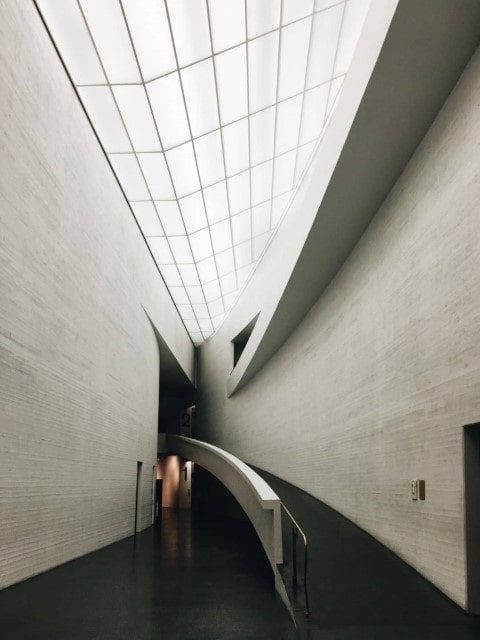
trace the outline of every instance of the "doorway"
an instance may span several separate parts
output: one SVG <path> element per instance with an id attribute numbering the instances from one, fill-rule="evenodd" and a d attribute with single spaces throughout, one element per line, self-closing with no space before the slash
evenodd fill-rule
<path id="1" fill-rule="evenodd" d="M 137 460 L 137 467 L 136 490 L 135 510 L 135 514 L 134 535 L 141 529 L 142 494 L 142 480 L 143 462 Z"/>
<path id="2" fill-rule="evenodd" d="M 466 550 L 466 571 L 467 611 L 473 614 L 480 614 L 480 423 L 466 425 L 463 430 L 464 434 L 464 475 L 465 497 L 465 528 Z"/>

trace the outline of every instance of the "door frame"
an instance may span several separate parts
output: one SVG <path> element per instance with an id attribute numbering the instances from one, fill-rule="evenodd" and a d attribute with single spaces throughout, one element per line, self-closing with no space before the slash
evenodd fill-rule
<path id="1" fill-rule="evenodd" d="M 466 585 L 466 610 L 472 614 L 480 614 L 480 422 L 463 426 L 464 487 L 465 533 Z"/>
<path id="2" fill-rule="evenodd" d="M 143 461 L 137 461 L 136 493 L 135 506 L 135 518 L 134 535 L 141 530 L 142 502 L 142 487 L 143 465 Z"/>

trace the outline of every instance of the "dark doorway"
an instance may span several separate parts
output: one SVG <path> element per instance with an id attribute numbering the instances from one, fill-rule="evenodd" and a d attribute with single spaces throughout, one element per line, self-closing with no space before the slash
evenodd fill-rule
<path id="1" fill-rule="evenodd" d="M 162 506 L 163 479 L 156 479 L 155 506 L 155 524 L 161 524 Z"/>
<path id="2" fill-rule="evenodd" d="M 466 547 L 467 592 L 467 612 L 474 614 L 480 614 L 480 423 L 464 426 L 464 473 L 465 495 L 465 525 Z"/>
<path id="3" fill-rule="evenodd" d="M 135 517 L 134 534 L 140 531 L 141 525 L 141 512 L 142 502 L 141 498 L 142 484 L 142 472 L 143 462 L 137 460 L 137 468 L 136 489 L 135 512 Z"/>

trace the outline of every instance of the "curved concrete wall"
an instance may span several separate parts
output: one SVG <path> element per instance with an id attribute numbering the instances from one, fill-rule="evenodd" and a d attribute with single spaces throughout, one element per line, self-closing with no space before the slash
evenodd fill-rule
<path id="1" fill-rule="evenodd" d="M 288 340 L 246 386 L 228 399 L 225 385 L 232 369 L 231 339 L 237 327 L 229 317 L 216 335 L 200 348 L 197 435 L 298 486 L 332 506 L 387 545 L 461 605 L 465 606 L 465 558 L 462 425 L 479 421 L 480 411 L 480 278 L 479 226 L 480 176 L 479 136 L 480 56 L 477 52 L 387 199 L 337 276 Z M 410 493 L 411 479 L 426 479 L 426 501 L 413 502 Z"/>

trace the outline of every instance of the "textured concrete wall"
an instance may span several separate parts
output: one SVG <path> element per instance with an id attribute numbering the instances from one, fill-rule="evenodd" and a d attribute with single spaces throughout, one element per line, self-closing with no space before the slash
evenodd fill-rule
<path id="1" fill-rule="evenodd" d="M 411 161 L 345 265 L 291 337 L 247 386 L 227 400 L 225 384 L 232 367 L 231 340 L 234 323 L 231 319 L 200 350 L 197 436 L 224 448 L 243 459 L 288 480 L 328 503 L 385 543 L 460 604 L 465 605 L 465 574 L 463 504 L 462 424 L 478 421 L 480 414 L 480 223 L 478 205 L 480 198 L 480 163 L 479 144 L 480 56 L 477 52 Z M 411 501 L 410 479 L 426 479 L 426 502 Z"/>
<path id="2" fill-rule="evenodd" d="M 151 523 L 152 468 L 156 460 L 159 358 L 156 339 L 142 305 L 184 365 L 193 364 L 193 349 L 121 193 L 32 2 L 0 2 L 0 494 L 0 588 L 134 533 L 137 460 L 144 462 L 142 494 L 142 527 Z"/>

